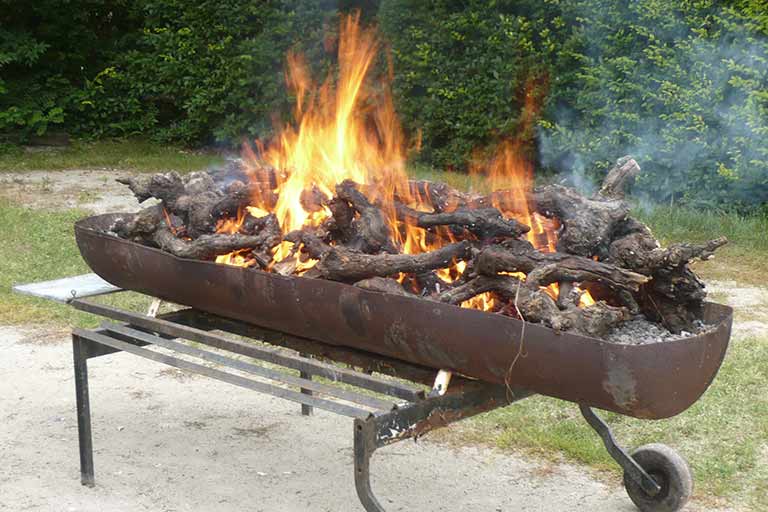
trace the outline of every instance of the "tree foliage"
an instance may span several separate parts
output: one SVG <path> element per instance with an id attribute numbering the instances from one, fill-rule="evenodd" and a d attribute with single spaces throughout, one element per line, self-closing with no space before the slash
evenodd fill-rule
<path id="1" fill-rule="evenodd" d="M 83 118 L 88 124 L 82 128 L 85 132 L 98 135 L 149 132 L 159 139 L 198 144 L 238 140 L 243 137 L 266 133 L 270 126 L 272 113 L 284 111 L 288 99 L 284 91 L 283 70 L 284 57 L 289 48 L 298 48 L 322 62 L 323 30 L 334 11 L 320 2 L 300 1 L 253 1 L 233 0 L 192 2 L 188 0 L 142 0 L 139 14 L 143 21 L 136 45 L 105 68 L 87 84 L 88 110 Z"/>

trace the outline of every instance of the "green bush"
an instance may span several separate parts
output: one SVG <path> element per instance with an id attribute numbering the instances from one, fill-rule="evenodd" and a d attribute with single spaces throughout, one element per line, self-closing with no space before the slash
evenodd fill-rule
<path id="1" fill-rule="evenodd" d="M 136 28 L 135 20 L 130 14 L 130 0 L 39 0 L 21 3 L 14 0 L 0 0 L 0 135 L 13 133 L 22 140 L 32 134 L 43 134 L 50 125 L 63 125 L 76 122 L 77 103 L 87 79 L 96 74 L 122 50 L 128 46 Z"/>
<path id="2" fill-rule="evenodd" d="M 552 54 L 560 48 L 555 39 L 556 28 L 560 22 L 551 6 L 534 1 L 503 0 L 497 2 L 444 0 L 423 2 L 418 0 L 384 0 L 380 8 L 379 19 L 383 31 L 391 43 L 395 66 L 395 85 L 396 103 L 406 126 L 412 134 L 421 129 L 423 143 L 422 160 L 435 166 L 464 168 L 468 158 L 475 149 L 489 144 L 501 136 L 514 134 L 520 129 L 519 117 L 527 81 L 546 72 L 546 63 L 554 59 Z"/>
<path id="3" fill-rule="evenodd" d="M 638 190 L 651 198 L 664 201 L 680 200 L 699 206 L 725 206 L 739 209 L 750 208 L 768 201 L 768 86 L 768 44 L 758 25 L 735 9 L 722 9 L 716 1 L 669 2 L 662 0 L 643 0 L 635 2 L 604 2 L 595 0 L 561 3 L 562 17 L 570 28 L 573 54 L 566 63 L 553 61 L 553 72 L 565 78 L 552 92 L 542 130 L 544 164 L 563 164 L 588 170 L 605 169 L 619 154 L 635 154 L 644 170 L 638 184 Z M 575 73 L 561 72 L 570 69 L 574 58 L 580 63 Z"/>
<path id="4" fill-rule="evenodd" d="M 224 141 L 235 142 L 246 136 L 264 133 L 269 129 L 273 112 L 284 112 L 288 99 L 284 90 L 283 66 L 286 50 L 296 46 L 319 59 L 326 17 L 336 12 L 322 3 L 298 0 L 294 1 L 234 0 L 200 2 L 188 0 L 144 0 L 139 2 L 142 25 L 137 44 L 89 82 L 86 92 L 88 98 L 82 131 L 96 135 L 147 132 L 162 140 L 180 141 L 191 145 Z"/>

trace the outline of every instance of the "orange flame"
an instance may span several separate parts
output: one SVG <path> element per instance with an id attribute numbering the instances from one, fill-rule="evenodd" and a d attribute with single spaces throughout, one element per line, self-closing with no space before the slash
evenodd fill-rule
<path id="1" fill-rule="evenodd" d="M 242 157 L 251 180 L 256 184 L 252 205 L 232 219 L 221 220 L 217 232 L 236 233 L 241 227 L 247 212 L 255 216 L 274 213 L 284 232 L 319 225 L 332 214 L 324 203 L 307 209 L 301 198 L 312 189 L 328 200 L 335 195 L 335 186 L 348 178 L 365 187 L 365 195 L 381 208 L 391 227 L 391 240 L 402 252 L 411 254 L 434 250 L 456 238 L 446 226 L 427 230 L 396 219 L 395 199 L 417 210 L 430 211 L 430 201 L 410 189 L 405 167 L 405 139 L 397 117 L 390 89 L 392 70 L 389 60 L 389 77 L 380 77 L 373 86 L 371 76 L 380 46 L 374 30 L 362 28 L 359 13 L 342 18 L 338 46 L 338 76 L 329 76 L 319 85 L 314 81 L 302 56 L 289 52 L 286 61 L 286 83 L 296 97 L 293 123 L 278 127 L 276 137 L 269 143 L 256 142 L 256 148 L 244 147 Z M 530 199 L 533 186 L 533 164 L 529 151 L 533 126 L 537 120 L 547 80 L 529 80 L 525 89 L 524 106 L 518 124 L 518 136 L 502 142 L 491 160 L 473 169 L 474 173 L 484 175 L 493 191 L 505 191 L 493 196 L 493 205 L 505 215 L 532 227 L 527 239 L 538 249 L 554 251 L 558 223 L 538 215 Z M 302 274 L 318 262 L 304 258 L 291 242 L 283 242 L 275 248 L 269 270 Z M 461 307 L 498 311 L 503 306 L 494 294 L 486 293 L 464 302 Z M 450 283 L 461 277 L 467 267 L 463 260 L 435 272 L 444 283 Z M 243 250 L 217 257 L 217 262 L 243 266 L 253 264 Z M 401 275 L 398 280 L 417 286 L 407 275 Z M 557 283 L 546 290 L 557 298 Z M 420 146 L 420 133 L 414 143 Z M 589 301 L 584 293 L 582 303 Z"/>
<path id="2" fill-rule="evenodd" d="M 314 186 L 328 199 L 333 197 L 335 185 L 348 178 L 362 185 L 377 184 L 368 197 L 390 209 L 386 214 L 394 220 L 393 195 L 408 195 L 408 180 L 405 170 L 402 131 L 398 123 L 387 80 L 382 90 L 377 91 L 365 81 L 378 54 L 379 44 L 373 29 L 362 29 L 358 13 L 342 19 L 338 52 L 338 76 L 335 80 L 330 75 L 319 88 L 313 84 L 303 57 L 292 53 L 287 58 L 287 83 L 296 95 L 295 124 L 282 127 L 274 142 L 255 154 L 248 151 L 243 155 L 246 160 L 251 160 L 253 169 L 263 169 L 262 161 L 283 172 L 277 178 L 277 202 L 273 210 L 285 232 L 309 225 L 317 225 L 331 214 L 326 210 L 312 214 L 304 209 L 300 200 L 303 191 Z"/>

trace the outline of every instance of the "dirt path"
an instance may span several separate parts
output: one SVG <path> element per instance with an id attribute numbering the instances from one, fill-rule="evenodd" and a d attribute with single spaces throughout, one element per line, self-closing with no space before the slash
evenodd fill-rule
<path id="1" fill-rule="evenodd" d="M 764 336 L 768 333 L 768 287 L 744 285 L 735 281 L 709 281 L 706 286 L 710 298 L 714 301 L 725 303 L 733 307 L 735 311 L 733 330 L 733 339 L 749 337 Z"/>
<path id="2" fill-rule="evenodd" d="M 139 206 L 126 187 L 115 182 L 116 177 L 131 174 L 114 171 L 74 170 L 72 171 L 34 171 L 22 173 L 0 173 L 0 196 L 8 198 L 25 205 L 37 208 L 58 209 L 80 208 L 98 213 L 133 211 L 137 210 Z"/>

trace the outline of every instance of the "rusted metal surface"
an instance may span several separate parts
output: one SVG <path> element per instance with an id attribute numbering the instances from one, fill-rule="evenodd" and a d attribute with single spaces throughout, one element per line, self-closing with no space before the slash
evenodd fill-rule
<path id="1" fill-rule="evenodd" d="M 521 400 L 533 394 L 531 391 L 520 389 L 508 389 L 502 385 L 493 386 L 483 382 L 473 381 L 465 381 L 452 386 L 445 395 L 434 397 L 424 401 L 411 404 L 407 407 L 398 410 L 396 414 L 386 414 L 375 417 L 375 443 L 378 448 L 409 438 L 418 438 L 432 431 L 462 420 Z"/>
<path id="2" fill-rule="evenodd" d="M 347 346 L 433 368 L 450 370 L 489 382 L 517 386 L 547 395 L 640 418 L 666 418 L 684 411 L 702 395 L 715 376 L 728 348 L 733 310 L 723 305 L 707 304 L 705 322 L 715 325 L 708 333 L 684 339 L 645 345 L 620 345 L 573 334 L 557 333 L 541 325 L 525 324 L 517 319 L 415 298 L 381 294 L 330 281 L 284 276 L 259 271 L 184 259 L 103 233 L 117 215 L 91 217 L 76 224 L 77 241 L 82 255 L 92 269 L 109 283 L 223 316 L 334 345 Z M 510 369 L 522 343 L 522 355 Z"/>

